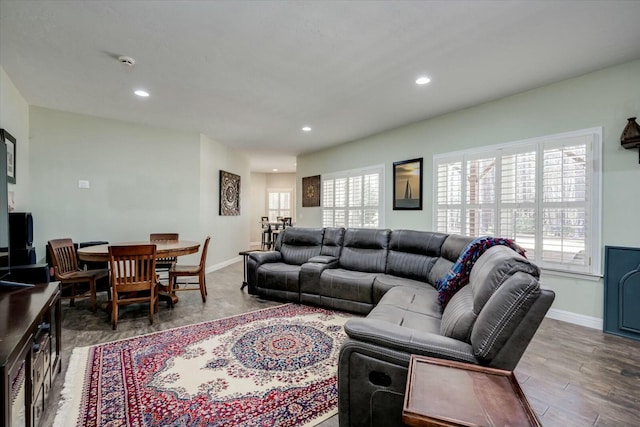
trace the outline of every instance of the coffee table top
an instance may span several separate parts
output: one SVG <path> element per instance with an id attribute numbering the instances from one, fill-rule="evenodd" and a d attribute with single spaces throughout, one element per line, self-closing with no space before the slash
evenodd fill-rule
<path id="1" fill-rule="evenodd" d="M 434 426 L 441 427 L 470 426 L 541 426 L 512 372 L 452 361 L 412 355 L 410 361 L 403 413 L 403 422 L 412 426 Z"/>

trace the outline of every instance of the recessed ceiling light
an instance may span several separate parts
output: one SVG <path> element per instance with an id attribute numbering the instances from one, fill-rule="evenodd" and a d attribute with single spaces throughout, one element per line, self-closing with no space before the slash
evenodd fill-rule
<path id="1" fill-rule="evenodd" d="M 419 85 L 424 85 L 430 82 L 431 80 L 429 77 L 425 76 L 421 76 L 414 82 Z"/>
<path id="2" fill-rule="evenodd" d="M 138 90 L 134 91 L 134 94 L 140 97 L 148 97 L 149 95 L 149 93 L 143 90 Z"/>
<path id="3" fill-rule="evenodd" d="M 312 130 L 311 127 L 307 126 L 305 126 L 301 129 L 305 132 L 310 132 Z"/>
<path id="4" fill-rule="evenodd" d="M 275 168 L 271 170 L 274 172 L 277 172 L 278 170 L 279 169 Z"/>

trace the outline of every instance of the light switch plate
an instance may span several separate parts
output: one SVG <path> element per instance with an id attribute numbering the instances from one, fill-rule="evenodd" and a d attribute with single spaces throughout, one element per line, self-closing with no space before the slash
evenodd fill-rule
<path id="1" fill-rule="evenodd" d="M 90 182 L 87 180 L 79 180 L 78 183 L 78 188 L 85 189 L 89 189 L 90 187 Z"/>

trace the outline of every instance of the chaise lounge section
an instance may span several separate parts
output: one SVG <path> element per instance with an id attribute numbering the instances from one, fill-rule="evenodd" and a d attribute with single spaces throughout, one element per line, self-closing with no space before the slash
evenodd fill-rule
<path id="1" fill-rule="evenodd" d="M 401 414 L 410 354 L 418 354 L 509 370 L 514 369 L 556 296 L 552 291 L 539 287 L 539 268 L 504 242 L 492 244 L 465 236 L 410 230 L 338 229 L 306 229 L 293 227 L 285 230 L 276 245 L 275 252 L 251 253 L 248 265 L 249 291 L 258 295 L 353 312 L 367 316 L 350 319 L 344 326 L 348 337 L 340 352 L 338 372 L 339 390 L 339 418 L 341 426 L 402 426 Z M 469 283 L 455 292 L 443 292 L 463 260 Z"/>

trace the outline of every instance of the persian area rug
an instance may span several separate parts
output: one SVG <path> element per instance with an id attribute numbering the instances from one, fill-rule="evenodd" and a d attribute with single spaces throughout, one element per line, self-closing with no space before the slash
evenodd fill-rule
<path id="1" fill-rule="evenodd" d="M 99 345 L 74 349 L 66 377 L 59 410 L 54 423 L 54 427 L 87 426 L 126 426 L 130 427 L 173 426 L 312 426 L 335 414 L 337 410 L 337 372 L 339 348 L 346 337 L 342 327 L 351 315 L 291 303 L 275 307 L 218 320 L 178 328 Z"/>

